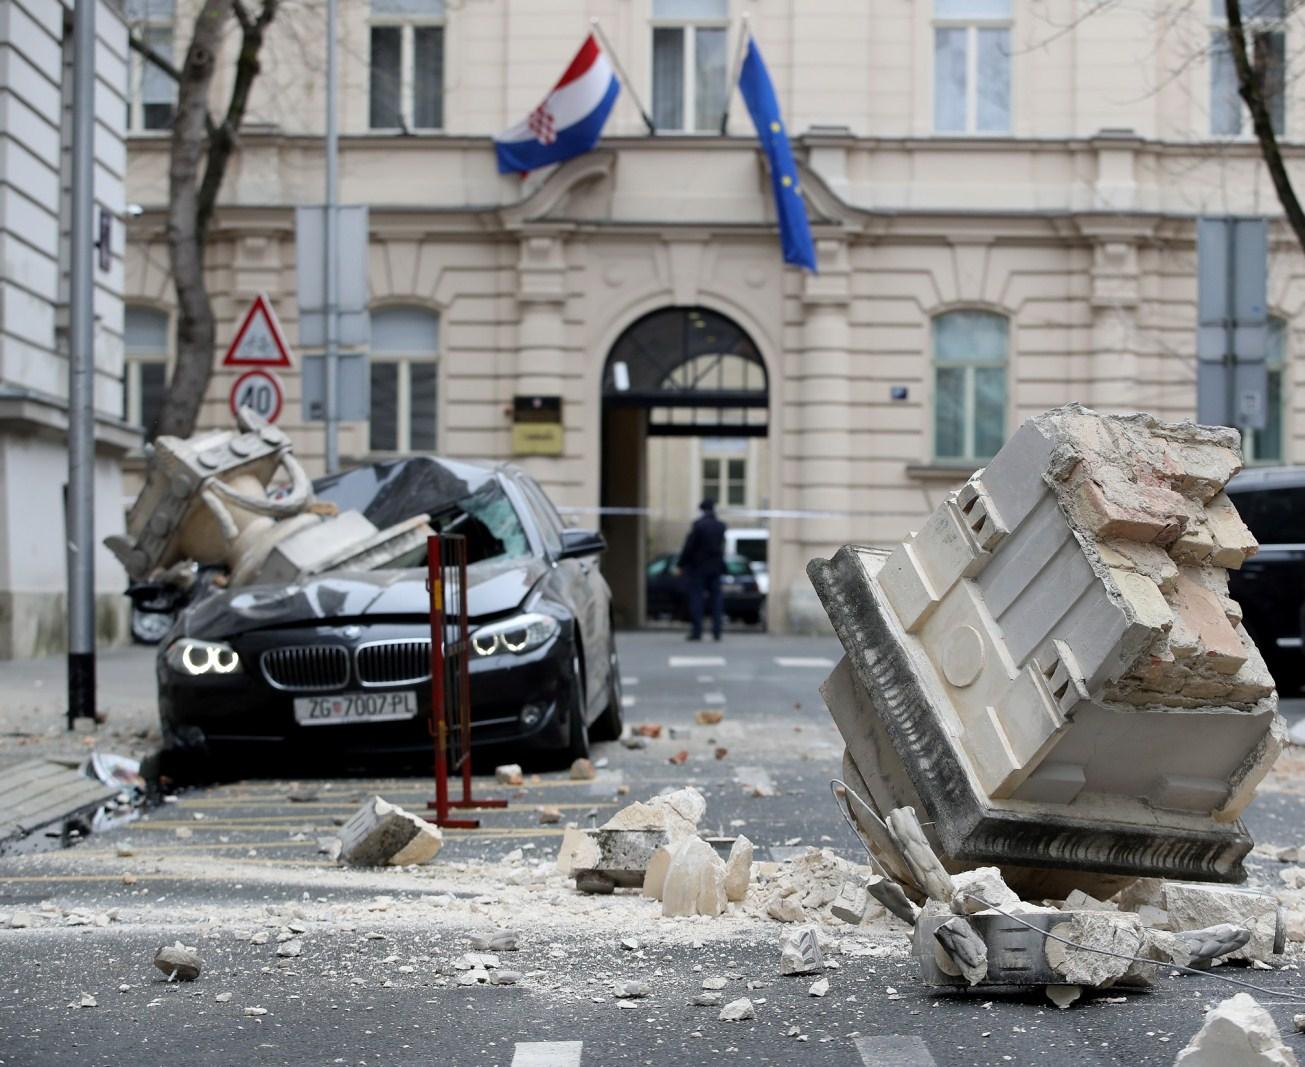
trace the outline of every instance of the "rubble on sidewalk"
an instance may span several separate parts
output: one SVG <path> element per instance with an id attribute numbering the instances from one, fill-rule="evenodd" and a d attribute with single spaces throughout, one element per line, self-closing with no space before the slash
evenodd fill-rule
<path id="1" fill-rule="evenodd" d="M 1269 1013 L 1248 993 L 1237 993 L 1207 1012 L 1204 1023 L 1189 1043 L 1177 1056 L 1174 1067 L 1298 1067 L 1298 1060 L 1290 1048 L 1284 1044 L 1277 1027 Z"/>
<path id="2" fill-rule="evenodd" d="M 1287 738 L 1272 681 L 1228 594 L 1227 575 L 1258 547 L 1222 490 L 1241 465 L 1236 431 L 1096 412 L 1070 404 L 1027 421 L 986 466 L 948 496 L 916 533 L 890 551 L 845 545 L 831 560 L 813 560 L 807 569 L 846 653 L 821 690 L 847 746 L 843 778 L 879 818 L 896 809 L 914 808 L 932 849 L 948 867 L 1001 865 L 1013 890 L 1027 896 L 1062 898 L 1075 887 L 1101 900 L 1136 876 L 1238 882 L 1251 841 L 1239 817 Z M 924 889 L 935 874 L 911 868 L 914 842 L 849 802 L 849 812 L 889 875 Z"/>
<path id="3" fill-rule="evenodd" d="M 340 830 L 340 859 L 353 866 L 400 866 L 425 863 L 437 855 L 443 844 L 443 836 L 438 827 L 374 795 L 367 800 Z"/>

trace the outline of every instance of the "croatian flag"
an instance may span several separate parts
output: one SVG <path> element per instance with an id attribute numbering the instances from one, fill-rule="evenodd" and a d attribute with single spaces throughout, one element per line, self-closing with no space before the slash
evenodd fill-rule
<path id="1" fill-rule="evenodd" d="M 611 64 L 590 34 L 557 84 L 545 99 L 524 121 L 494 139 L 500 173 L 526 172 L 570 159 L 591 150 L 598 141 L 603 127 L 619 93 L 619 84 Z"/>

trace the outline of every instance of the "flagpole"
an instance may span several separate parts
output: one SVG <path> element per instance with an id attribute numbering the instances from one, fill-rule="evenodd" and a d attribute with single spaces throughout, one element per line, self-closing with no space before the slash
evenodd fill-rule
<path id="1" fill-rule="evenodd" d="M 634 87 L 619 60 L 596 17 L 591 17 L 590 22 L 592 27 L 615 69 L 618 76 L 627 89 L 648 129 L 650 134 L 656 134 L 655 124 L 644 107 Z"/>
<path id="2" fill-rule="evenodd" d="M 746 43 L 750 35 L 750 13 L 744 12 L 742 16 L 741 30 L 736 50 L 735 61 L 732 67 L 732 76 L 727 85 L 727 93 L 719 128 L 720 133 L 723 137 L 727 132 L 728 117 L 734 89 L 740 77 Z"/>

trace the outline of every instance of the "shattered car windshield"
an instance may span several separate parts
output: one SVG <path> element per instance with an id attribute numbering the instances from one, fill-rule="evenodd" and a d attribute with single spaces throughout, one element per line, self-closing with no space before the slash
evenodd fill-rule
<path id="1" fill-rule="evenodd" d="M 468 496 L 449 502 L 430 512 L 430 521 L 436 532 L 443 534 L 457 534 L 467 538 L 467 560 L 468 564 L 501 558 L 513 558 L 530 555 L 529 541 L 518 515 L 499 482 L 491 480 Z M 422 567 L 426 565 L 426 548 L 424 544 L 394 560 L 385 569 Z"/>

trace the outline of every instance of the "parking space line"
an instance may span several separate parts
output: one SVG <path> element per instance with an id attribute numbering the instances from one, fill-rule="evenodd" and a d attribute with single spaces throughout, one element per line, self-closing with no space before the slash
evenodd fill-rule
<path id="1" fill-rule="evenodd" d="M 669 656 L 668 665 L 672 668 L 680 668 L 726 666 L 726 659 L 721 656 Z"/>
<path id="2" fill-rule="evenodd" d="M 566 1041 L 564 1042 L 515 1042 L 515 1049 L 511 1067 L 579 1067 L 581 1061 L 583 1041 Z"/>
<path id="3" fill-rule="evenodd" d="M 817 669 L 832 669 L 835 665 L 834 660 L 824 657 L 790 657 L 778 656 L 774 658 L 775 664 L 781 668 L 792 669 L 810 668 Z"/>
<path id="4" fill-rule="evenodd" d="M 912 1035 L 889 1035 L 883 1036 L 855 1038 L 854 1043 L 865 1067 L 936 1067 L 936 1062 L 923 1039 Z"/>

